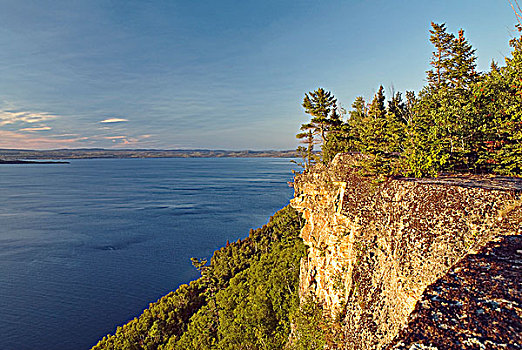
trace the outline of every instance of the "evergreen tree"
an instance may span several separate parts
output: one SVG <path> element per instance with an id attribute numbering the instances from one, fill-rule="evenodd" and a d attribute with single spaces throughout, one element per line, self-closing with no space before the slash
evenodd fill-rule
<path id="1" fill-rule="evenodd" d="M 343 110 L 339 106 L 337 100 L 331 92 L 327 91 L 322 88 L 316 90 L 305 94 L 302 105 L 305 109 L 305 112 L 312 117 L 310 122 L 303 125 L 301 129 L 305 132 L 296 136 L 301 139 L 306 139 L 306 133 L 311 130 L 314 135 L 319 135 L 322 149 L 322 160 L 326 165 L 335 155 L 335 154 L 346 149 L 347 139 L 345 135 L 347 126 L 343 123 L 342 118 Z"/>
<path id="2" fill-rule="evenodd" d="M 362 147 L 361 142 L 361 136 L 363 128 L 367 118 L 367 112 L 368 112 L 365 100 L 362 96 L 358 96 L 352 104 L 352 109 L 349 113 L 349 118 L 348 122 L 349 128 L 349 146 L 350 150 L 356 151 L 360 151 Z"/>
<path id="3" fill-rule="evenodd" d="M 381 85 L 368 109 L 367 115 L 363 122 L 360 131 L 360 151 L 369 157 L 362 163 L 364 173 L 388 175 L 392 173 L 391 155 L 394 150 L 390 143 L 391 135 L 389 128 L 389 120 L 385 106 L 385 100 L 384 89 Z"/>
<path id="4" fill-rule="evenodd" d="M 391 153 L 397 153 L 403 151 L 404 149 L 405 128 L 410 117 L 406 104 L 402 101 L 402 97 L 401 93 L 397 92 L 388 103 L 388 108 L 386 117 L 387 119 L 386 137 L 388 152 Z"/>
<path id="5" fill-rule="evenodd" d="M 329 129 L 326 135 L 326 141 L 322 148 L 322 154 L 323 162 L 328 163 L 334 158 L 337 153 L 349 151 L 349 125 L 343 121 L 342 116 L 346 113 L 344 109 L 338 106 L 336 101 L 333 107 L 329 120 Z"/>
<path id="6" fill-rule="evenodd" d="M 506 66 L 501 68 L 495 65 L 482 81 L 476 84 L 473 93 L 473 98 L 477 111 L 482 117 L 484 121 L 482 129 L 484 140 L 479 151 L 479 166 L 485 171 L 492 171 L 505 175 L 522 175 L 522 50 L 522 38 L 515 38 L 509 43 L 513 48 L 512 57 L 506 59 Z"/>
<path id="7" fill-rule="evenodd" d="M 444 140 L 441 133 L 443 129 L 438 126 L 434 117 L 430 112 L 436 99 L 432 98 L 434 89 L 427 87 L 421 92 L 418 100 L 413 107 L 413 112 L 406 129 L 405 148 L 402 154 L 402 160 L 404 171 L 404 175 L 409 175 L 417 177 L 428 176 L 436 176 L 443 168 L 447 162 L 448 154 L 444 150 L 446 149 Z"/>
<path id="8" fill-rule="evenodd" d="M 432 59 L 430 63 L 434 69 L 427 71 L 427 78 L 430 85 L 438 88 L 448 84 L 449 77 L 452 64 L 452 47 L 455 38 L 453 34 L 447 33 L 445 24 L 439 24 L 431 22 L 432 29 L 430 31 L 431 34 L 430 41 L 434 46 L 435 50 L 432 54 Z"/>
<path id="9" fill-rule="evenodd" d="M 446 31 L 445 24 L 438 24 L 431 22 L 432 27 L 430 41 L 434 46 L 435 50 L 432 54 L 432 59 L 430 63 L 433 68 L 427 72 L 427 79 L 431 87 L 440 88 L 446 87 L 455 88 L 466 88 L 478 78 L 476 71 L 476 60 L 475 51 L 464 36 L 464 31 L 460 29 L 457 37 Z"/>
<path id="10" fill-rule="evenodd" d="M 376 154 L 381 152 L 385 142 L 386 115 L 385 102 L 384 89 L 381 85 L 374 98 L 369 106 L 367 116 L 361 131 L 361 151 L 368 154 Z"/>
<path id="11" fill-rule="evenodd" d="M 475 51 L 464 37 L 464 31 L 460 30 L 457 39 L 453 34 L 447 33 L 445 26 L 433 23 L 430 39 L 435 48 L 431 64 L 433 68 L 426 73 L 429 83 L 421 92 L 415 108 L 416 114 L 413 120 L 415 124 L 409 126 L 406 157 L 412 173 L 416 175 L 434 175 L 442 171 L 476 171 L 476 164 L 478 157 L 478 147 L 482 138 L 481 129 L 482 119 L 471 102 L 472 87 L 480 79 L 475 70 Z"/>
<path id="12" fill-rule="evenodd" d="M 457 39 L 455 38 L 451 46 L 451 68 L 449 72 L 448 77 L 451 82 L 453 87 L 460 88 L 466 88 L 478 79 L 478 75 L 476 72 L 476 60 L 475 51 L 467 41 L 464 36 L 464 31 L 460 28 Z"/>
<path id="13" fill-rule="evenodd" d="M 406 91 L 406 101 L 404 107 L 404 111 L 403 115 L 404 121 L 407 125 L 409 125 L 412 119 L 414 111 L 414 108 L 417 103 L 417 98 L 414 91 Z"/>
<path id="14" fill-rule="evenodd" d="M 337 121 L 334 119 L 330 118 L 335 111 L 337 104 L 336 98 L 329 91 L 325 91 L 322 87 L 316 90 L 305 94 L 302 105 L 306 113 L 312 116 L 311 123 L 314 127 L 316 132 L 320 135 L 322 143 L 326 144 L 326 135 L 332 123 Z"/>
<path id="15" fill-rule="evenodd" d="M 301 125 L 301 131 L 303 131 L 295 136 L 300 140 L 300 142 L 306 145 L 306 147 L 300 146 L 296 149 L 303 160 L 303 163 L 295 163 L 302 166 L 306 171 L 318 160 L 314 153 L 314 145 L 318 143 L 313 132 L 314 127 L 310 123 Z"/>

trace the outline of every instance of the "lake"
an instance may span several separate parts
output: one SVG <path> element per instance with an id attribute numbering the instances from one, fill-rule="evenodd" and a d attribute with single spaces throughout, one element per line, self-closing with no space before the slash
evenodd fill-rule
<path id="1" fill-rule="evenodd" d="M 189 257 L 208 258 L 216 248 L 248 235 L 248 230 L 265 224 L 271 214 L 287 204 L 294 192 L 287 182 L 292 180 L 293 164 L 287 159 L 265 158 L 173 158 L 169 159 L 100 159 L 74 160 L 64 165 L 0 165 L 0 350 L 51 350 L 88 349 L 107 333 L 113 333 L 116 327 L 137 316 L 152 302 L 199 275 L 191 265 Z"/>

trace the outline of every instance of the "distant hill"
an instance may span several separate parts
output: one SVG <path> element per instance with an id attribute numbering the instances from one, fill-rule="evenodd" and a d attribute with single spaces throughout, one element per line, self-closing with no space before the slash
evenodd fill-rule
<path id="1" fill-rule="evenodd" d="M 133 149 L 129 150 L 117 149 L 113 150 L 94 148 L 96 149 L 72 149 L 38 150 L 6 149 L 0 149 L 0 159 L 6 160 L 31 159 L 77 159 L 100 158 L 204 158 L 225 157 L 244 158 L 263 157 L 286 158 L 294 158 L 298 157 L 296 151 L 292 150 L 282 150 L 284 151 L 272 150 L 255 151 L 249 150 L 236 151 L 222 150 L 208 150 L 204 149 L 182 150 Z"/>

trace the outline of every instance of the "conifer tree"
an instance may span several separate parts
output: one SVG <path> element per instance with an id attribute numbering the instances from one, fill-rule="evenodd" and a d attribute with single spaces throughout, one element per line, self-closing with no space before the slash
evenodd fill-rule
<path id="1" fill-rule="evenodd" d="M 452 47 L 455 38 L 453 34 L 447 33 L 445 24 L 439 24 L 431 22 L 432 29 L 430 31 L 431 34 L 430 41 L 434 46 L 435 50 L 432 54 L 432 59 L 430 63 L 434 69 L 427 71 L 427 78 L 430 85 L 438 88 L 447 85 L 449 78 L 452 62 Z"/>
<path id="2" fill-rule="evenodd" d="M 408 112 L 406 108 L 406 104 L 402 101 L 402 97 L 401 93 L 397 92 L 388 103 L 388 110 L 386 116 L 387 120 L 386 137 L 388 152 L 400 152 L 404 149 L 403 144 L 405 136 L 405 128 L 409 119 Z"/>
<path id="3" fill-rule="evenodd" d="M 369 107 L 368 114 L 369 117 L 375 119 L 381 119 L 385 116 L 386 112 L 385 105 L 385 100 L 384 89 L 382 85 L 381 85 L 372 102 Z"/>
<path id="4" fill-rule="evenodd" d="M 478 75 L 476 71 L 476 60 L 475 51 L 467 41 L 464 36 L 464 31 L 460 28 L 457 39 L 455 38 L 451 46 L 451 68 L 448 73 L 448 77 L 451 82 L 453 87 L 460 88 L 465 88 L 469 87 L 471 83 L 475 82 L 478 78 Z"/>
<path id="5" fill-rule="evenodd" d="M 475 112 L 471 99 L 471 87 L 478 81 L 479 77 L 475 70 L 475 51 L 464 37 L 464 31 L 460 30 L 457 37 L 447 32 L 444 24 L 432 23 L 432 27 L 430 39 L 435 48 L 431 64 L 433 68 L 427 74 L 429 84 L 422 90 L 415 109 L 417 113 L 413 119 L 415 123 L 408 130 L 409 138 L 407 156 L 410 165 L 417 169 L 412 171 L 417 175 L 422 174 L 433 175 L 442 171 L 466 171 L 475 170 L 474 165 L 477 160 L 477 147 L 482 137 L 480 132 L 482 120 L 479 114 Z"/>
<path id="6" fill-rule="evenodd" d="M 326 135 L 326 141 L 322 148 L 322 154 L 323 162 L 328 163 L 334 158 L 337 153 L 344 152 L 349 150 L 349 125 L 343 121 L 343 116 L 346 112 L 343 108 L 338 106 L 336 101 L 333 107 L 329 120 L 329 127 L 328 132 Z"/>
<path id="7" fill-rule="evenodd" d="M 331 92 L 326 91 L 322 88 L 319 88 L 312 92 L 306 93 L 302 104 L 307 114 L 312 115 L 311 123 L 314 127 L 316 132 L 320 135 L 322 143 L 326 143 L 326 135 L 333 121 L 336 122 L 335 117 L 334 119 L 330 118 L 332 113 L 334 113 L 338 102 Z"/>
<path id="8" fill-rule="evenodd" d="M 367 116 L 363 122 L 360 134 L 360 151 L 370 158 L 363 162 L 364 172 L 370 174 L 380 174 L 387 175 L 391 173 L 391 165 L 389 160 L 392 150 L 390 149 L 388 123 L 387 112 L 385 106 L 385 100 L 384 89 L 381 85 L 368 109 Z"/>
<path id="9" fill-rule="evenodd" d="M 481 168 L 504 175 L 522 175 L 522 37 L 511 39 L 510 44 L 513 48 L 512 57 L 506 59 L 506 66 L 501 68 L 494 66 L 481 82 L 477 83 L 473 92 L 473 99 L 477 109 L 477 114 L 481 115 L 484 121 L 482 130 L 484 135 L 484 141 L 481 148 L 478 163 Z"/>
<path id="10" fill-rule="evenodd" d="M 322 149 L 322 161 L 326 164 L 340 151 L 344 150 L 344 139 L 343 132 L 344 128 L 342 118 L 342 110 L 338 105 L 337 100 L 331 92 L 327 91 L 322 88 L 316 90 L 305 94 L 302 105 L 305 109 L 305 112 L 312 117 L 310 122 L 302 126 L 301 131 L 309 130 L 315 135 L 319 136 Z M 307 136 L 301 133 L 296 136 L 301 139 L 306 140 Z"/>
<path id="11" fill-rule="evenodd" d="M 414 111 L 414 108 L 417 103 L 417 96 L 416 96 L 414 91 L 406 91 L 406 101 L 404 105 L 403 118 L 406 125 L 409 125 L 412 119 Z"/>
<path id="12" fill-rule="evenodd" d="M 297 150 L 304 163 L 301 164 L 297 163 L 299 165 L 303 166 L 306 171 L 316 162 L 316 158 L 314 154 L 314 145 L 318 143 L 313 132 L 314 127 L 310 123 L 301 125 L 301 131 L 303 131 L 295 136 L 301 141 L 299 142 L 306 145 L 307 147 L 299 146 Z"/>
<path id="13" fill-rule="evenodd" d="M 349 118 L 348 122 L 349 128 L 349 149 L 356 151 L 361 151 L 361 135 L 363 127 L 367 117 L 367 108 L 365 100 L 362 96 L 358 96 L 352 104 L 352 109 L 349 113 Z"/>
<path id="14" fill-rule="evenodd" d="M 460 29 L 456 38 L 453 34 L 447 32 L 445 24 L 438 24 L 431 22 L 432 27 L 430 41 L 434 46 L 435 50 L 432 54 L 432 59 L 430 63 L 433 68 L 427 72 L 427 78 L 430 85 L 438 89 L 443 87 L 460 88 L 466 88 L 479 77 L 476 71 L 476 60 L 475 51 L 464 36 L 464 30 Z"/>

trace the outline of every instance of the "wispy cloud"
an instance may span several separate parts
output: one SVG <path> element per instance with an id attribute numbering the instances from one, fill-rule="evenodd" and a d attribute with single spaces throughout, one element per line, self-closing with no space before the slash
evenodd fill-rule
<path id="1" fill-rule="evenodd" d="M 120 118 L 110 118 L 100 121 L 100 123 L 115 123 L 128 122 L 128 119 Z"/>
<path id="2" fill-rule="evenodd" d="M 21 131 L 30 131 L 28 132 L 42 131 L 51 130 L 52 128 L 48 126 L 43 126 L 41 127 L 37 127 L 23 128 L 18 130 Z"/>
<path id="3" fill-rule="evenodd" d="M 124 139 L 128 137 L 126 136 L 109 136 L 105 137 L 102 138 L 106 139 Z"/>
<path id="4" fill-rule="evenodd" d="M 44 137 L 40 136 L 36 137 L 34 135 L 22 134 L 11 131 L 0 130 L 0 148 L 10 148 L 33 149 L 47 149 L 66 146 L 66 147 L 75 146 L 80 146 L 82 142 L 88 142 L 89 138 L 85 137 L 78 137 L 58 139 L 51 137 Z"/>
<path id="5" fill-rule="evenodd" d="M 131 136 L 120 135 L 117 135 L 113 136 L 105 136 L 101 138 L 108 140 L 111 140 L 113 144 L 117 147 L 124 145 L 125 146 L 131 146 L 144 145 L 148 143 L 143 139 L 147 139 L 152 135 L 144 135 L 135 137 Z"/>
<path id="6" fill-rule="evenodd" d="M 40 123 L 59 118 L 59 116 L 48 113 L 42 113 L 27 111 L 16 112 L 3 110 L 0 110 L 0 126 L 9 125 L 9 124 L 26 123 L 31 124 L 36 123 Z"/>

